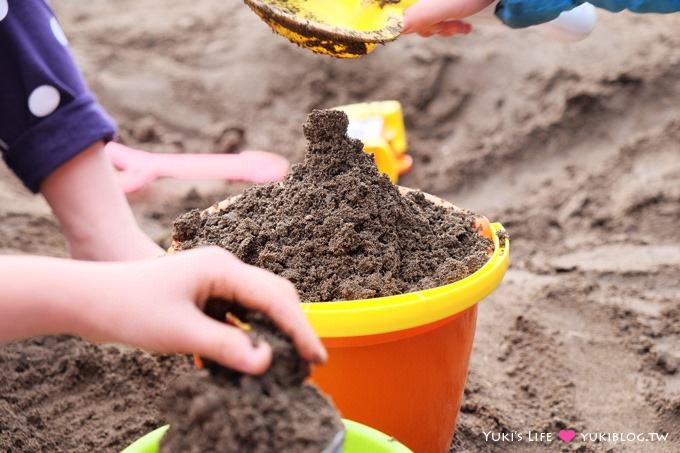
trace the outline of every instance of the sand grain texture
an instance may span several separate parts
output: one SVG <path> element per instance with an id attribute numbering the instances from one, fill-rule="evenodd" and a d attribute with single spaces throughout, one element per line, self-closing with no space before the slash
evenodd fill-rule
<path id="1" fill-rule="evenodd" d="M 227 249 L 246 263 L 267 269 L 286 278 L 295 285 L 303 301 L 318 302 L 365 299 L 395 295 L 442 286 L 462 279 L 475 272 L 488 261 L 494 243 L 476 233 L 474 214 L 448 206 L 437 206 L 418 191 L 403 194 L 386 176 L 379 173 L 372 157 L 364 152 L 362 143 L 347 136 L 348 119 L 344 112 L 330 110 L 313 110 L 302 127 L 308 142 L 304 161 L 293 167 L 284 182 L 248 189 L 217 212 L 191 211 L 175 220 L 173 238 L 178 251 L 212 245 Z"/>
<path id="2" fill-rule="evenodd" d="M 266 341 L 272 348 L 272 364 L 266 372 L 258 376 L 246 375 L 202 359 L 207 369 L 186 374 L 173 382 L 159 404 L 163 417 L 171 426 L 161 442 L 161 453 L 187 452 L 237 453 L 246 450 L 253 453 L 282 452 L 319 453 L 331 445 L 342 428 L 342 421 L 332 403 L 313 385 L 304 381 L 310 372 L 309 364 L 301 359 L 291 340 L 266 316 L 220 299 L 214 298 L 207 301 L 205 311 L 216 320 L 225 320 L 228 313 L 248 325 L 253 342 Z"/>
<path id="3" fill-rule="evenodd" d="M 117 118 L 124 142 L 153 150 L 219 151 L 241 147 L 269 148 L 299 162 L 305 145 L 298 128 L 310 110 L 366 100 L 399 99 L 404 105 L 414 170 L 400 181 L 502 222 L 512 235 L 511 268 L 502 287 L 480 305 L 479 322 L 455 451 L 525 452 L 560 451 L 561 444 L 485 443 L 482 431 L 574 428 L 590 432 L 669 431 L 668 442 L 612 444 L 574 441 L 566 451 L 601 452 L 671 452 L 680 451 L 680 288 L 678 258 L 680 210 L 680 34 L 680 16 L 602 15 L 596 32 L 585 42 L 570 45 L 551 42 L 532 32 L 479 27 L 469 38 L 452 39 L 403 38 L 357 61 L 338 61 L 307 53 L 275 35 L 239 2 L 217 1 L 52 0 L 77 58 L 104 106 Z M 56 338 L 0 346 L 0 450 L 26 451 L 13 443 L 25 438 L 34 451 L 116 451 L 162 422 L 153 408 L 159 390 L 187 368 L 160 366 L 157 358 L 126 350 L 123 356 L 165 371 L 150 376 L 119 365 L 106 369 L 96 387 L 104 396 L 73 424 L 74 403 L 68 404 L 70 391 L 79 403 L 92 400 L 77 380 L 93 357 L 109 347 L 83 345 L 79 340 Z M 65 254 L 58 231 L 44 204 L 24 191 L 4 169 L 0 193 L 0 250 L 9 253 Z M 159 182 L 130 198 L 141 223 L 151 235 L 168 246 L 172 219 L 191 208 L 204 208 L 243 189 L 239 185 Z M 71 357 L 75 373 L 41 373 L 27 381 L 22 367 Z M 659 247 L 668 247 L 662 263 L 655 265 Z"/>

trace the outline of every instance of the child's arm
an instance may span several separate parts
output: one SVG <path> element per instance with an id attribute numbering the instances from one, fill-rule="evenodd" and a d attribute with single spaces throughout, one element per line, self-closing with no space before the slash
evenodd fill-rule
<path id="1" fill-rule="evenodd" d="M 254 374 L 263 372 L 271 361 L 271 349 L 265 344 L 254 346 L 248 336 L 238 329 L 205 316 L 199 308 L 211 296 L 229 299 L 267 314 L 291 337 L 304 358 L 314 363 L 326 361 L 326 352 L 301 311 L 296 291 L 288 281 L 261 269 L 244 264 L 227 252 L 216 248 L 203 248 L 160 259 L 121 263 L 96 263 L 39 257 L 0 257 L 0 343 L 37 335 L 76 334 L 93 341 L 126 343 L 157 352 L 197 353 L 235 369 Z"/>
<path id="2" fill-rule="evenodd" d="M 41 190 L 61 224 L 62 230 L 67 240 L 72 258 L 101 261 L 114 261 L 152 258 L 163 254 L 162 249 L 152 241 L 141 231 L 117 182 L 113 168 L 103 149 L 103 142 L 99 141 L 60 166 L 45 179 L 41 186 Z"/>
<path id="3" fill-rule="evenodd" d="M 154 257 L 162 251 L 140 231 L 117 185 L 112 167 L 102 150 L 102 143 L 112 139 L 115 133 L 115 125 L 98 104 L 86 86 L 70 54 L 68 42 L 53 13 L 44 0 L 22 0 L 9 3 L 0 24 L 0 106 L 0 150 L 7 164 L 30 190 L 44 194 L 60 221 L 74 258 L 97 260 L 113 260 Z"/>
<path id="4" fill-rule="evenodd" d="M 486 7 L 494 0 L 421 0 L 405 11 L 404 33 L 417 33 L 423 36 L 430 36 L 434 34 L 446 36 L 457 34 L 466 34 L 470 32 L 470 26 L 462 21 Z M 496 15 L 505 24 L 513 28 L 522 28 L 549 22 L 557 18 L 562 12 L 569 11 L 583 4 L 586 0 L 500 0 L 496 8 Z M 680 11 L 680 0 L 587 0 L 592 5 L 614 12 L 619 12 L 625 9 L 638 13 L 670 13 Z"/>

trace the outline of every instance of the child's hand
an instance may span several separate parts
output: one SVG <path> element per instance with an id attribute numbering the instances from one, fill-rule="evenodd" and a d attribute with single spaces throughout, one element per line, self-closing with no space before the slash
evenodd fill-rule
<path id="1" fill-rule="evenodd" d="M 209 297 L 221 297 L 262 312 L 271 318 L 290 336 L 305 359 L 318 364 L 325 361 L 326 352 L 302 312 L 298 295 L 292 284 L 286 280 L 262 269 L 244 264 L 232 255 L 218 248 L 204 248 L 161 259 L 130 264 L 113 265 L 108 281 L 109 291 L 106 303 L 98 301 L 89 316 L 89 331 L 84 332 L 84 337 L 99 340 L 129 343 L 152 351 L 195 353 L 207 357 L 233 369 L 255 374 L 263 373 L 271 362 L 271 349 L 265 342 L 254 347 L 249 336 L 237 328 L 210 318 L 201 311 L 202 306 Z"/>
<path id="2" fill-rule="evenodd" d="M 271 347 L 263 342 L 254 347 L 249 336 L 237 328 L 210 318 L 202 312 L 202 306 L 209 297 L 219 297 L 233 301 L 266 314 L 289 335 L 304 358 L 314 363 L 326 361 L 326 351 L 303 315 L 296 290 L 290 282 L 262 269 L 247 265 L 222 249 L 212 247 L 177 253 L 172 256 L 150 260 L 119 263 L 96 263 L 33 257 L 0 257 L 0 283 L 4 287 L 0 299 L 0 341 L 9 341 L 29 336 L 63 333 L 76 334 L 95 341 L 125 343 L 156 352 L 197 353 L 233 369 L 252 374 L 264 373 L 271 361 Z"/>
<path id="3" fill-rule="evenodd" d="M 462 20 L 482 10 L 491 4 L 494 0 L 420 0 L 405 11 L 403 33 L 416 33 L 427 38 L 432 35 L 451 36 L 457 34 L 468 34 L 471 30 L 471 26 Z"/>

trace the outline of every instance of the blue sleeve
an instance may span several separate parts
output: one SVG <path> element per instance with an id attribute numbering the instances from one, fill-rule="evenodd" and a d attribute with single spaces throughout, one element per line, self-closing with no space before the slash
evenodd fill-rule
<path id="1" fill-rule="evenodd" d="M 614 12 L 619 12 L 625 9 L 638 13 L 671 13 L 680 11 L 680 0 L 589 0 L 589 2 L 595 6 Z"/>
<path id="2" fill-rule="evenodd" d="M 0 150 L 6 163 L 30 190 L 37 192 L 45 178 L 60 166 L 98 140 L 111 140 L 115 133 L 115 125 L 98 104 L 86 86 L 75 64 L 68 48 L 68 41 L 52 11 L 44 0 L 0 0 Z"/>
<path id="3" fill-rule="evenodd" d="M 496 15 L 503 23 L 513 28 L 522 28 L 551 21 L 559 16 L 562 12 L 570 10 L 586 2 L 583 0 L 500 0 L 496 10 Z M 619 12 L 625 9 L 638 13 L 670 13 L 680 11 L 680 0 L 588 0 L 593 5 L 614 12 Z"/>

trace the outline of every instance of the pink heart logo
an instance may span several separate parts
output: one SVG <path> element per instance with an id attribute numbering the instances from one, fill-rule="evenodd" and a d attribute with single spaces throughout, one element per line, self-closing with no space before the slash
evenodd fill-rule
<path id="1" fill-rule="evenodd" d="M 559 435 L 560 439 L 564 441 L 564 442 L 568 444 L 569 443 L 575 438 L 576 434 L 577 433 L 573 430 L 560 430 Z"/>

